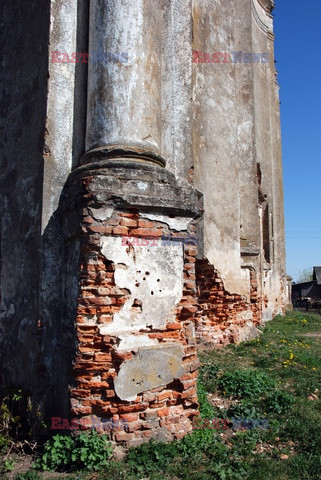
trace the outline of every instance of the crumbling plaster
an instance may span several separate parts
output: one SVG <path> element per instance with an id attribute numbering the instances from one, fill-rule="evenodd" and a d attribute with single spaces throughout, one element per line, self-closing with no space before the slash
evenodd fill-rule
<path id="1" fill-rule="evenodd" d="M 105 257 L 115 264 L 115 282 L 118 287 L 128 290 L 128 298 L 119 313 L 115 314 L 112 322 L 100 328 L 102 335 L 113 334 L 120 334 L 132 332 L 137 332 L 142 329 L 151 328 L 160 328 L 165 326 L 167 322 L 173 321 L 173 315 L 171 315 L 171 309 L 178 304 L 182 296 L 183 280 L 183 250 L 182 245 L 175 245 L 165 246 L 161 244 L 153 246 L 142 246 L 122 245 L 122 237 L 104 237 L 101 242 L 101 250 Z M 136 300 L 141 305 L 137 313 L 137 308 L 133 309 L 133 305 Z"/>

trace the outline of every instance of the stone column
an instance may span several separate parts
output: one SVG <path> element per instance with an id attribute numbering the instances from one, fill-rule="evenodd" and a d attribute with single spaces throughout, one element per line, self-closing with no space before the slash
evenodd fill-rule
<path id="1" fill-rule="evenodd" d="M 90 8 L 88 101 L 86 148 L 87 152 L 83 159 L 84 164 L 98 157 L 121 158 L 129 157 L 142 159 L 164 166 L 164 161 L 160 156 L 161 132 L 161 63 L 162 51 L 163 11 L 158 2 L 154 0 L 121 1 L 117 0 L 92 0 Z"/>
<path id="2" fill-rule="evenodd" d="M 162 44 L 168 40 L 163 31 L 163 10 L 156 0 L 92 0 L 90 14 L 90 37 L 86 152 L 82 159 L 82 165 L 71 174 L 66 191 L 66 237 L 71 255 L 79 247 L 79 292 L 77 300 L 77 353 L 74 360 L 71 396 L 71 416 L 91 426 L 103 427 L 102 422 L 108 422 L 111 438 L 116 442 L 134 446 L 153 438 L 164 441 L 181 438 L 192 429 L 192 420 L 198 413 L 196 386 L 198 364 L 193 323 L 196 310 L 195 261 L 197 245 L 195 220 L 200 212 L 198 192 L 188 184 L 180 185 L 174 175 L 166 169 L 160 150 L 162 137 L 161 70 Z M 94 55 L 102 56 L 103 61 L 93 62 Z M 119 62 L 111 62 L 110 57 L 117 54 Z M 74 278 L 67 278 L 67 286 Z"/>

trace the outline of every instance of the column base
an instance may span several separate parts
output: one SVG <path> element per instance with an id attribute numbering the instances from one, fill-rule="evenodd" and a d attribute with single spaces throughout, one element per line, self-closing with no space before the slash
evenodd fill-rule
<path id="1" fill-rule="evenodd" d="M 70 414 L 75 424 L 108 432 L 113 441 L 126 447 L 138 445 L 153 438 L 164 442 L 181 438 L 192 430 L 192 419 L 199 415 L 196 388 L 198 362 L 194 330 L 194 318 L 197 308 L 195 277 L 195 264 L 197 251 L 196 220 L 200 213 L 198 193 L 190 187 L 179 187 L 171 174 L 160 167 L 139 164 L 132 168 L 113 164 L 107 168 L 73 172 L 70 178 L 68 193 L 63 203 L 72 207 L 65 211 L 67 241 L 81 242 L 79 269 L 79 292 L 77 300 L 76 336 L 77 354 L 74 360 L 70 392 L 71 409 Z"/>

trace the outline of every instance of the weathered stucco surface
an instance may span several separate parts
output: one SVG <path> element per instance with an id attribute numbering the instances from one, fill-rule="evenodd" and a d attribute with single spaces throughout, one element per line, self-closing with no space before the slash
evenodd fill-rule
<path id="1" fill-rule="evenodd" d="M 270 13 L 271 6 L 257 0 L 239 0 L 234 2 L 193 0 L 193 50 L 207 52 L 268 52 L 269 60 L 267 64 L 249 63 L 193 63 L 194 131 L 193 135 L 194 159 L 194 184 L 204 195 L 204 254 L 220 273 L 225 288 L 230 295 L 237 294 L 250 298 L 250 287 L 249 271 L 254 268 L 259 278 L 258 292 L 262 302 L 262 320 L 270 320 L 273 315 L 282 311 L 284 305 L 286 277 L 285 266 L 282 172 L 278 94 L 278 88 L 275 77 L 274 55 L 273 19 Z"/>
<path id="2" fill-rule="evenodd" d="M 137 355 L 131 360 L 126 361 L 121 367 L 115 382 L 115 389 L 116 393 L 120 399 L 129 401 L 136 399 L 138 393 L 150 390 L 161 386 L 170 384 L 173 380 L 181 377 L 184 372 L 182 365 L 183 349 L 180 344 L 172 344 L 170 345 L 162 345 L 155 347 L 145 348 L 139 348 Z"/>
<path id="3" fill-rule="evenodd" d="M 172 308 L 179 303 L 182 296 L 183 280 L 183 250 L 182 245 L 172 246 L 157 245 L 153 246 L 142 246 L 122 245 L 122 239 L 118 237 L 107 237 L 102 240 L 102 253 L 115 264 L 115 282 L 118 287 L 128 290 L 128 298 L 120 311 L 114 317 L 111 323 L 101 328 L 101 334 L 114 334 L 136 332 L 143 328 L 150 327 L 158 328 L 163 327 L 169 322 L 173 320 Z M 139 301 L 139 312 L 132 306 Z"/>

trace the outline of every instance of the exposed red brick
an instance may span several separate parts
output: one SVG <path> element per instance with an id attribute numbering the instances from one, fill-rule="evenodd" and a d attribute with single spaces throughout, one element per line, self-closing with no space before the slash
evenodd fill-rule
<path id="1" fill-rule="evenodd" d="M 162 231 L 158 229 L 154 228 L 138 228 L 136 229 L 131 229 L 130 231 L 130 235 L 136 236 L 149 237 L 158 237 L 162 236 Z"/>
<path id="2" fill-rule="evenodd" d="M 182 324 L 180 323 L 170 323 L 166 325 L 167 329 L 170 330 L 181 330 L 182 328 Z"/>
<path id="3" fill-rule="evenodd" d="M 154 222 L 143 219 L 139 219 L 138 222 L 138 227 L 152 229 L 154 229 Z"/>
<path id="4" fill-rule="evenodd" d="M 129 413 L 141 411 L 146 410 L 147 407 L 148 409 L 148 403 L 145 403 L 141 402 L 143 403 L 128 405 L 121 405 L 118 407 L 118 411 L 120 414 L 123 413 Z"/>
<path id="5" fill-rule="evenodd" d="M 121 235 L 152 238 L 157 243 L 161 235 L 183 237 L 182 233 L 170 231 L 167 226 L 141 218 L 134 212 L 115 212 L 111 219 L 99 224 L 94 219 L 90 220 L 90 210 L 84 212 L 85 229 L 80 270 L 80 290 L 78 302 L 77 332 L 78 338 L 78 353 L 75 358 L 74 369 L 75 387 L 70 390 L 72 409 L 75 416 L 80 416 L 93 414 L 119 417 L 128 422 L 128 432 L 121 431 L 112 433 L 114 440 L 124 442 L 129 446 L 138 444 L 149 439 L 159 427 L 159 419 L 163 419 L 174 439 L 191 430 L 189 412 L 197 408 L 196 389 L 197 370 L 199 363 L 195 355 L 195 349 L 190 322 L 194 320 L 197 310 L 195 278 L 195 257 L 197 249 L 192 246 L 184 247 L 184 288 L 181 303 L 172 311 L 176 318 L 159 331 L 146 329 L 145 333 L 163 343 L 179 342 L 184 346 L 185 352 L 184 363 L 187 373 L 182 376 L 180 386 L 181 391 L 171 390 L 166 385 L 138 395 L 132 403 L 121 402 L 114 390 L 114 380 L 123 363 L 134 357 L 132 352 L 117 353 L 115 346 L 118 341 L 115 337 L 108 335 L 102 337 L 99 332 L 99 326 L 113 321 L 114 314 L 119 311 L 130 296 L 128 290 L 120 288 L 115 284 L 114 277 L 115 266 L 104 258 L 99 251 L 101 235 Z"/>
<path id="6" fill-rule="evenodd" d="M 139 419 L 139 415 L 136 413 L 129 413 L 127 414 L 122 414 L 120 415 L 120 419 L 121 419 L 128 422 L 134 422 L 138 420 Z"/>
<path id="7" fill-rule="evenodd" d="M 110 353 L 102 353 L 98 352 L 94 354 L 94 357 L 95 361 L 100 361 L 104 362 L 105 361 L 110 362 L 112 359 L 112 357 Z"/>
<path id="8" fill-rule="evenodd" d="M 261 305 L 257 295 L 257 283 L 255 269 L 250 270 L 250 276 L 251 294 L 250 303 L 243 297 L 239 295 L 231 295 L 225 289 L 222 281 L 217 270 L 205 259 L 197 261 L 196 268 L 197 287 L 199 294 L 199 308 L 196 317 L 196 335 L 199 342 L 211 343 L 216 346 L 225 345 L 229 343 L 234 343 L 238 341 L 239 330 L 233 327 L 241 327 L 245 325 L 245 321 L 237 318 L 237 315 L 243 312 L 251 311 L 253 315 L 253 323 L 257 325 L 260 320 Z"/>
<path id="9" fill-rule="evenodd" d="M 128 233 L 128 228 L 124 226 L 118 226 L 113 228 L 112 233 L 115 235 L 127 235 Z"/>
<path id="10" fill-rule="evenodd" d="M 120 219 L 120 224 L 121 226 L 132 227 L 137 227 L 137 220 L 136 220 L 132 218 L 128 218 L 124 217 Z"/>

